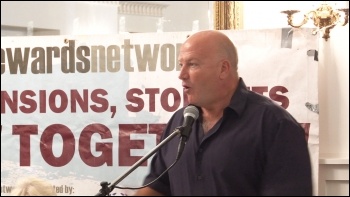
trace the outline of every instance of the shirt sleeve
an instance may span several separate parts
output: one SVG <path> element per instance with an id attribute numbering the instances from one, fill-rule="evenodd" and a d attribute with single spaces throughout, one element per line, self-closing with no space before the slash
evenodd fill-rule
<path id="1" fill-rule="evenodd" d="M 265 195 L 270 196 L 274 195 L 285 196 L 291 195 L 292 196 L 312 196 L 312 187 L 311 162 L 308 147 L 303 128 L 296 121 L 288 119 L 280 119 L 271 129 L 275 131 L 266 145 L 266 157 L 261 188 L 261 195 Z"/>

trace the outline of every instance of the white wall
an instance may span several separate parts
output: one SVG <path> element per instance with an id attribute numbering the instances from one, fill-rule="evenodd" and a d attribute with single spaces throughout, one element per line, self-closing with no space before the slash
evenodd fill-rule
<path id="1" fill-rule="evenodd" d="M 206 29 L 210 29 L 209 23 L 208 12 L 211 8 L 209 6 L 209 2 L 207 1 L 168 1 L 169 7 L 165 10 L 164 15 L 165 19 L 170 20 L 169 23 L 165 23 L 164 30 L 168 32 L 185 31 L 191 31 L 192 29 L 193 21 L 198 20 L 199 22 L 199 29 L 201 30 Z"/>
<path id="2" fill-rule="evenodd" d="M 22 27 L 26 28 L 31 22 L 35 28 L 41 28 L 59 30 L 61 35 L 83 34 L 87 35 L 96 34 L 112 34 L 119 33 L 119 17 L 125 17 L 125 31 L 130 32 L 157 32 L 157 23 L 161 17 L 155 16 L 136 15 L 124 14 L 118 14 L 118 1 L 110 2 L 106 1 L 98 3 L 97 2 L 57 1 L 45 1 L 41 2 L 35 1 L 1 1 L 1 25 Z M 208 12 L 210 4 L 208 1 L 161 1 L 157 2 L 147 2 L 167 5 L 163 12 L 163 20 L 164 18 L 163 28 L 163 32 L 191 31 L 193 26 L 193 22 L 198 20 L 199 29 L 209 29 L 209 21 Z M 6 36 L 6 32 L 2 32 L 2 36 Z M 13 35 L 14 32 L 8 32 L 8 34 Z"/>
<path id="3" fill-rule="evenodd" d="M 344 27 L 337 27 L 331 30 L 329 42 L 319 38 L 319 106 L 320 110 L 319 119 L 319 136 L 320 166 L 319 195 L 333 195 L 332 191 L 338 191 L 336 194 L 349 195 L 348 171 L 349 159 L 349 57 L 349 23 Z M 49 2 L 1 1 L 1 25 L 25 27 L 32 23 L 34 27 L 39 28 L 59 30 L 61 35 L 78 34 L 111 34 L 118 33 L 119 17 L 116 4 L 112 3 L 74 2 Z M 266 1 L 262 2 L 253 1 L 244 3 L 244 29 L 282 28 L 287 27 L 287 17 L 279 11 L 290 9 L 301 9 L 308 10 L 316 8 L 319 2 L 309 1 L 288 1 L 278 2 Z M 211 22 L 208 16 L 208 11 L 212 11 L 211 2 L 204 1 L 200 2 L 185 2 L 159 1 L 169 6 L 163 11 L 165 21 L 163 31 L 191 31 L 195 20 L 199 20 L 199 30 L 206 29 L 211 29 Z M 156 32 L 159 17 L 131 16 L 126 14 L 126 30 L 132 32 Z M 340 7 L 350 5 L 345 1 L 331 3 Z M 340 189 L 333 190 L 333 186 L 337 181 L 341 181 Z M 17 32 L 2 31 L 2 36 L 12 35 Z M 344 176 L 335 176 L 340 168 L 346 172 L 341 171 Z M 309 27 L 313 25 L 305 25 Z"/>
<path id="4" fill-rule="evenodd" d="M 32 23 L 35 28 L 41 28 L 59 30 L 61 35 L 84 34 L 109 34 L 118 33 L 118 13 L 116 4 L 108 4 L 89 2 L 63 1 L 62 2 L 56 1 L 1 1 L 1 25 L 23 27 L 27 27 L 29 23 Z"/>
<path id="5" fill-rule="evenodd" d="M 323 56 L 320 57 L 319 83 L 320 123 L 320 156 L 319 191 L 319 195 L 336 196 L 349 196 L 349 106 L 349 23 L 348 25 L 331 30 L 331 39 L 327 42 L 320 42 L 320 49 L 323 49 Z"/>

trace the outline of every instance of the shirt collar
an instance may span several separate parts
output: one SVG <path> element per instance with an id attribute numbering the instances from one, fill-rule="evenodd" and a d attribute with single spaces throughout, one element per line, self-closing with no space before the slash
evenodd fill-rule
<path id="1" fill-rule="evenodd" d="M 231 99 L 230 103 L 228 107 L 232 109 L 238 116 L 241 116 L 245 108 L 247 101 L 248 97 L 248 93 L 249 91 L 242 78 L 240 76 L 239 81 L 239 83 L 236 90 L 233 95 Z"/>

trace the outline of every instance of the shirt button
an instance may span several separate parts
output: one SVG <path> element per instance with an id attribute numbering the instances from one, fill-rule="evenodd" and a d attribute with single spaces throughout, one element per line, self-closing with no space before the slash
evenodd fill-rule
<path id="1" fill-rule="evenodd" d="M 197 180 L 202 180 L 204 178 L 200 175 L 198 175 L 197 178 Z"/>

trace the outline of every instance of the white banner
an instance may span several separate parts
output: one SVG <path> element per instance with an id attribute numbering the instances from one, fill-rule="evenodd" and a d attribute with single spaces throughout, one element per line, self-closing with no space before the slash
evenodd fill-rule
<path id="1" fill-rule="evenodd" d="M 84 195 L 96 195 L 101 188 L 100 181 L 112 182 L 125 173 L 137 161 L 157 145 L 163 128 L 172 114 L 177 110 L 187 104 L 178 75 L 177 57 L 180 46 L 191 32 L 178 32 L 174 33 L 147 33 L 94 36 L 63 36 L 1 37 L 1 195 L 7 196 L 19 177 L 35 175 L 50 180 L 59 195 L 79 196 Z M 319 142 L 318 113 L 314 110 L 318 101 L 317 78 L 318 74 L 317 49 L 317 38 L 311 35 L 311 29 L 304 29 L 294 32 L 284 29 L 261 30 L 221 31 L 229 36 L 238 48 L 239 58 L 239 73 L 249 88 L 270 98 L 288 110 L 304 126 L 313 165 L 314 190 L 317 191 Z M 136 187 L 142 186 L 142 181 L 148 170 L 150 160 L 145 164 L 139 167 L 117 185 L 121 186 Z M 130 194 L 133 192 L 116 190 L 117 194 Z"/>

